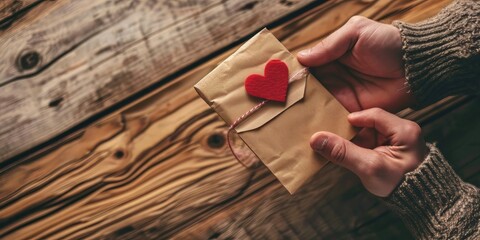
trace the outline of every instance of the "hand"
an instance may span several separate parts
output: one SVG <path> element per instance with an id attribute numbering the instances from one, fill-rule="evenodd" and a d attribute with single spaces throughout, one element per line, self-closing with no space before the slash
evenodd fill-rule
<path id="1" fill-rule="evenodd" d="M 424 141 L 421 135 L 421 130 L 418 124 L 411 121 L 402 119 L 392 114 L 378 108 L 374 108 L 357 112 L 351 113 L 348 117 L 349 122 L 355 126 L 364 128 L 351 142 L 332 133 L 326 132 L 317 132 L 311 137 L 310 144 L 313 149 L 328 160 L 350 170 L 358 176 L 365 187 L 368 191 L 377 196 L 384 197 L 388 196 L 402 180 L 405 174 L 417 168 L 426 156 L 428 150 Z"/>
<path id="2" fill-rule="evenodd" d="M 413 97 L 408 91 L 405 76 L 402 57 L 402 44 L 399 30 L 392 25 L 384 24 L 359 16 L 354 16 L 343 26 L 312 48 L 299 52 L 297 56 L 299 62 L 308 67 L 319 67 L 314 69 L 314 73 L 329 91 L 351 112 L 374 107 L 379 107 L 394 112 L 405 108 L 413 104 Z"/>

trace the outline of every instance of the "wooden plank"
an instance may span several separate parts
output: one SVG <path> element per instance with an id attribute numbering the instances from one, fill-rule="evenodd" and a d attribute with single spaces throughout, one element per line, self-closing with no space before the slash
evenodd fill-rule
<path id="1" fill-rule="evenodd" d="M 410 237 L 405 227 L 373 197 L 364 190 L 355 176 L 341 168 L 329 165 L 309 184 L 294 196 L 290 196 L 263 166 L 253 169 L 245 169 L 233 159 L 224 141 L 225 125 L 196 95 L 190 87 L 229 54 L 230 50 L 190 71 L 126 107 L 93 124 L 40 155 L 14 162 L 0 171 L 0 238 L 24 239 L 33 238 L 178 238 L 254 238 L 279 238 L 376 239 L 396 237 L 401 239 Z M 345 22 L 351 15 L 360 14 L 388 22 L 397 17 L 409 20 L 429 17 L 451 1 L 368 1 L 328 2 L 273 30 L 289 48 L 295 51 L 312 44 Z M 417 9 L 422 9 L 423 15 L 419 17 Z"/>
<path id="2" fill-rule="evenodd" d="M 16 20 L 26 11 L 30 8 L 44 0 L 4 0 L 0 2 L 0 29 L 3 29 L 9 27 L 11 23 L 12 23 Z"/>
<path id="3" fill-rule="evenodd" d="M 466 178 L 470 178 L 474 175 L 479 175 L 480 167 L 480 161 L 474 161 L 480 159 L 480 139 L 477 134 L 480 133 L 480 125 L 477 123 L 480 122 L 480 98 L 476 97 L 467 104 L 457 108 L 454 111 L 434 120 L 423 128 L 427 141 L 432 142 L 436 142 L 438 146 L 450 164 L 458 173 Z M 478 186 L 480 182 L 472 182 Z"/>
<path id="4" fill-rule="evenodd" d="M 120 101 L 208 55 L 245 36 L 254 32 L 263 26 L 314 1 L 254 1 L 250 2 L 213 0 L 199 1 L 111 1 L 107 0 L 95 1 L 82 0 L 72 1 L 44 1 L 30 12 L 32 18 L 23 22 L 21 26 L 13 26 L 0 33 L 1 40 L 0 45 L 2 58 L 0 64 L 0 162 L 51 138 Z"/>

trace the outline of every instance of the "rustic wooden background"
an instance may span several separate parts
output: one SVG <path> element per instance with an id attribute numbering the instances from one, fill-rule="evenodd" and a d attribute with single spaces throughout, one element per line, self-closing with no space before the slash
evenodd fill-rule
<path id="1" fill-rule="evenodd" d="M 388 23 L 395 19 L 415 22 L 434 15 L 451 0 L 357 0 L 315 1 L 285 0 L 276 1 L 192 0 L 167 1 L 143 0 L 1 0 L 0 8 L 0 239 L 154 238 L 197 239 L 313 239 L 401 239 L 412 238 L 399 219 L 382 205 L 381 201 L 366 192 L 353 174 L 330 164 L 309 184 L 294 196 L 290 196 L 264 166 L 247 170 L 233 158 L 225 144 L 225 125 L 194 92 L 192 86 L 254 33 L 266 25 L 293 52 L 311 46 L 347 21 L 352 15 L 362 15 Z M 398 114 L 422 123 L 427 140 L 437 142 L 458 173 L 469 182 L 480 185 L 479 140 L 476 136 L 480 131 L 480 99 L 469 97 L 452 97 L 418 112 L 406 110 Z"/>

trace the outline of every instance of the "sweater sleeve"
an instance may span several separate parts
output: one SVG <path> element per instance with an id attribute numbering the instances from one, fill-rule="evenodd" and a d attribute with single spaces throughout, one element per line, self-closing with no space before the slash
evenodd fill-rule
<path id="1" fill-rule="evenodd" d="M 406 82 L 417 101 L 417 109 L 426 106 L 449 95 L 466 94 L 478 94 L 480 90 L 480 1 L 470 0 L 459 0 L 448 6 L 434 17 L 415 24 L 411 24 L 399 21 L 393 23 L 400 31 L 403 45 Z"/>
<path id="2" fill-rule="evenodd" d="M 390 208 L 399 215 L 410 230 L 418 239 L 480 239 L 480 189 L 462 181 L 455 173 L 439 151 L 433 144 L 427 144 L 431 151 L 422 164 L 414 171 L 406 174 L 405 178 L 394 192 L 388 197 L 383 199 Z"/>

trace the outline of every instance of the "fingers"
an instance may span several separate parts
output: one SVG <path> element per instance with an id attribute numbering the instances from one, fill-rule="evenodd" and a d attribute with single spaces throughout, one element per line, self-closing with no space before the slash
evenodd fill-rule
<path id="1" fill-rule="evenodd" d="M 319 66 L 328 63 L 337 59 L 344 55 L 348 51 L 354 46 L 358 38 L 358 27 L 365 18 L 363 17 L 355 16 L 350 19 L 347 23 L 312 48 L 304 50 L 298 53 L 297 57 L 300 63 L 308 67 Z"/>
<path id="2" fill-rule="evenodd" d="M 308 67 L 319 66 L 330 62 L 341 57 L 343 55 L 353 46 L 356 39 L 355 31 L 353 31 L 348 25 L 344 25 L 339 29 L 320 42 L 312 48 L 304 50 L 298 53 L 297 57 L 300 63 Z"/>
<path id="3" fill-rule="evenodd" d="M 401 118 L 397 116 L 379 108 L 373 108 L 349 114 L 348 119 L 350 123 L 354 126 L 359 127 L 372 128 L 376 129 L 379 133 L 389 139 L 391 145 L 399 145 L 412 143 L 416 141 L 420 138 L 421 134 L 421 128 L 414 122 L 407 120 Z"/>
<path id="4" fill-rule="evenodd" d="M 311 148 L 328 160 L 332 162 L 348 169 L 358 175 L 361 176 L 368 167 L 369 163 L 374 162 L 371 160 L 379 157 L 379 154 L 373 150 L 362 148 L 345 139 L 342 138 L 335 134 L 327 132 L 317 132 L 311 137 L 310 142 Z"/>
<path id="5" fill-rule="evenodd" d="M 382 109 L 378 108 L 369 109 L 349 114 L 348 119 L 351 124 L 358 127 L 374 128 L 381 134 L 385 136 L 391 135 L 395 133 L 395 128 L 397 125 L 401 125 L 404 120 Z"/>
<path id="6" fill-rule="evenodd" d="M 369 128 L 362 128 L 357 134 L 351 141 L 353 143 L 357 145 L 358 146 L 369 149 L 373 149 L 378 146 L 378 142 L 379 140 L 384 142 L 385 140 L 386 139 L 381 139 L 378 137 L 382 137 L 375 129 Z"/>

